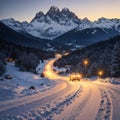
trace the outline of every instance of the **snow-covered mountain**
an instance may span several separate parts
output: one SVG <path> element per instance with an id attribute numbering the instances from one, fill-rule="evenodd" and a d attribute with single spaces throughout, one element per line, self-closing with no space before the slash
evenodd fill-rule
<path id="1" fill-rule="evenodd" d="M 72 29 L 78 26 L 80 20 L 79 19 L 74 13 L 69 11 L 69 9 L 65 8 L 60 11 L 57 7 L 52 6 L 46 14 L 45 14 L 42 12 L 41 11 L 37 13 L 33 19 L 32 19 L 30 23 L 25 22 L 19 23 L 21 22 L 16 21 L 13 19 L 8 19 L 2 20 L 2 24 L 3 23 L 8 26 L 14 30 L 19 32 L 23 31 L 33 35 L 34 36 L 41 38 L 45 38 L 52 39 Z"/>
<path id="2" fill-rule="evenodd" d="M 104 18 L 100 18 L 100 20 L 99 18 L 97 22 L 96 20 L 93 24 L 95 27 L 104 28 L 110 29 L 114 29 L 120 32 L 120 19 L 110 19 Z"/>
<path id="3" fill-rule="evenodd" d="M 45 15 L 42 11 L 41 13 L 41 11 L 37 13 L 33 19 L 32 19 L 30 23 L 26 22 L 22 22 L 16 21 L 15 20 L 11 18 L 9 19 L 1 20 L 2 24 L 3 23 L 14 30 L 18 32 L 25 32 L 30 34 L 36 37 L 42 38 L 53 39 L 73 29 L 78 28 L 75 30 L 79 31 L 83 30 L 87 28 L 100 28 L 104 30 L 104 28 L 111 29 L 113 29 L 120 32 L 120 19 L 113 19 L 101 18 L 96 21 L 93 22 L 87 19 L 88 18 L 80 19 L 72 12 L 67 8 L 64 8 L 61 10 L 54 6 L 53 5 Z"/>
<path id="4" fill-rule="evenodd" d="M 88 28 L 100 28 L 104 29 L 104 28 L 108 29 L 112 29 L 116 30 L 120 32 L 120 19 L 114 18 L 116 19 L 110 19 L 102 17 L 103 18 L 100 18 L 96 21 L 92 22 L 90 21 L 86 18 L 82 19 L 82 23 L 80 24 L 79 25 L 79 30 L 82 30 Z"/>

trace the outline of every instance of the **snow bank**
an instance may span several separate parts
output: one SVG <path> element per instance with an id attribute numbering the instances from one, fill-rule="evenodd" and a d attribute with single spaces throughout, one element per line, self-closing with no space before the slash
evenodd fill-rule
<path id="1" fill-rule="evenodd" d="M 5 75 L 7 74 L 12 76 L 12 79 L 5 79 L 3 75 L 1 78 L 0 83 L 0 100 L 2 100 L 12 98 L 18 97 L 26 95 L 30 95 L 36 93 L 44 91 L 51 88 L 53 85 L 53 81 L 48 80 L 50 79 L 45 78 L 41 78 L 40 75 L 41 74 L 35 74 L 28 72 L 19 71 L 19 69 L 15 67 L 14 63 L 13 62 L 11 63 L 7 63 L 6 69 L 7 67 L 7 73 L 6 71 Z M 44 65 L 45 63 L 38 65 L 39 71 L 38 71 L 39 73 L 43 71 Z M 34 89 L 30 88 L 32 87 L 36 88 Z"/>
<path id="2" fill-rule="evenodd" d="M 115 84 L 120 84 L 120 78 L 106 78 L 102 79 L 100 78 L 95 79 L 100 82 L 108 83 Z"/>
<path id="3" fill-rule="evenodd" d="M 47 61 L 42 61 L 44 62 L 40 61 L 39 65 L 37 66 L 36 71 L 38 73 L 42 73 L 45 65 Z"/>
<path id="4" fill-rule="evenodd" d="M 112 84 L 120 84 L 120 78 L 112 78 L 111 81 Z"/>

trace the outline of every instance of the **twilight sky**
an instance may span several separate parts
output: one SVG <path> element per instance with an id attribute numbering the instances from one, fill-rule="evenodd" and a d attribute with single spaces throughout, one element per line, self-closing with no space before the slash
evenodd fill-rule
<path id="1" fill-rule="evenodd" d="M 80 18 L 88 17 L 88 19 L 93 20 L 95 20 L 101 17 L 112 18 L 120 18 L 120 0 L 0 0 L 0 20 L 3 19 L 9 18 L 13 18 L 20 21 L 25 21 L 25 20 L 29 22 L 34 17 L 37 12 L 42 11 L 45 13 L 49 10 L 50 6 L 54 5 L 61 9 L 65 7 L 69 8 L 72 11 Z"/>

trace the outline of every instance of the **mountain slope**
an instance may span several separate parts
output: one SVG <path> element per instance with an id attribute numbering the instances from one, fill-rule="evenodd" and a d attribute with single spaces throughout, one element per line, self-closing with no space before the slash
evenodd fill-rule
<path id="1" fill-rule="evenodd" d="M 26 32 L 33 35 L 34 36 L 41 38 L 53 39 L 54 38 L 72 29 L 76 27 L 79 22 L 79 18 L 72 12 L 68 10 L 70 9 L 65 8 L 60 11 L 57 7 L 54 6 L 53 5 L 45 15 L 42 11 L 41 13 L 41 11 L 37 13 L 30 23 L 24 22 L 20 23 L 19 21 L 15 21 L 14 19 L 10 19 L 2 20 L 2 22 L 14 30 L 17 31 L 21 32 L 22 31 Z"/>
<path id="2" fill-rule="evenodd" d="M 27 47 L 27 46 L 40 48 L 45 47 L 46 47 L 45 43 L 37 40 L 33 40 L 31 37 L 27 37 L 27 36 L 14 31 L 14 30 L 11 29 L 4 25 L 5 24 L 0 23 L 0 38 L 5 40 L 11 42 L 18 44 L 20 44 Z"/>
<path id="3" fill-rule="evenodd" d="M 88 28 L 80 31 L 76 29 L 79 29 L 77 28 L 75 29 L 70 31 L 60 36 L 53 40 L 56 41 L 57 41 L 61 43 L 65 43 L 67 45 L 74 47 L 78 45 L 82 45 L 84 46 L 89 45 L 102 40 L 108 39 L 115 36 L 120 34 L 117 30 L 113 29 L 101 28 Z"/>
<path id="4" fill-rule="evenodd" d="M 2 24 L 3 23 L 12 29 L 18 32 L 21 32 L 28 33 L 36 37 L 48 39 L 50 39 L 52 40 L 63 34 L 76 28 L 77 26 L 77 30 L 80 31 L 81 31 L 85 29 L 96 28 L 112 30 L 119 32 L 120 32 L 120 20 L 118 19 L 113 19 L 101 18 L 96 21 L 93 22 L 87 19 L 88 18 L 81 19 L 79 18 L 72 12 L 67 8 L 64 8 L 61 10 L 54 6 L 51 6 L 51 7 L 45 15 L 42 11 L 41 13 L 41 11 L 37 13 L 33 19 L 32 19 L 30 23 L 26 22 L 20 22 L 13 19 L 12 18 L 10 19 L 1 20 Z"/>
<path id="5" fill-rule="evenodd" d="M 112 38 L 109 40 L 99 42 L 83 48 L 80 50 L 75 51 L 69 54 L 64 56 L 56 62 L 55 63 L 54 65 L 60 67 L 71 66 L 71 72 L 76 72 L 74 71 L 83 72 L 81 73 L 85 74 L 85 66 L 83 65 L 83 61 L 84 59 L 88 59 L 89 61 L 89 65 L 87 67 L 87 74 L 88 76 L 97 75 L 98 70 L 103 70 L 104 72 L 104 76 L 112 76 L 112 68 L 116 74 L 114 77 L 120 77 L 120 34 L 119 36 Z M 117 68 L 115 69 L 113 68 Z"/>
<path id="6" fill-rule="evenodd" d="M 10 42 L 20 45 L 27 47 L 37 48 L 43 50 L 47 51 L 47 50 L 51 51 L 60 50 L 62 49 L 63 50 L 68 48 L 61 43 L 57 44 L 56 43 L 56 42 L 45 39 L 41 39 L 36 37 L 34 37 L 31 35 L 27 33 L 21 32 L 20 33 L 13 30 L 8 27 L 2 23 L 0 21 L 0 39 Z"/>

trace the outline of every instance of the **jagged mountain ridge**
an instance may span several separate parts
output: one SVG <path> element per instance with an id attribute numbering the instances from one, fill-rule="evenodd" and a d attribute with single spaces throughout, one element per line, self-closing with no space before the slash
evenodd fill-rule
<path id="1" fill-rule="evenodd" d="M 64 8 L 61 10 L 58 8 L 54 6 L 53 5 L 45 15 L 42 11 L 41 13 L 41 11 L 37 13 L 33 19 L 32 19 L 30 23 L 26 22 L 20 22 L 15 20 L 11 18 L 9 19 L 1 20 L 2 24 L 3 23 L 12 29 L 18 32 L 21 32 L 28 33 L 36 37 L 43 38 L 52 39 L 56 38 L 61 35 L 67 32 L 76 28 L 76 31 L 81 31 L 88 28 L 99 28 L 104 30 L 105 29 L 112 29 L 118 31 L 116 32 L 120 32 L 120 19 L 113 19 L 101 18 L 96 21 L 92 22 L 86 18 L 82 19 L 79 18 L 72 12 L 67 8 Z"/>
<path id="2" fill-rule="evenodd" d="M 15 21 L 14 19 L 10 19 L 2 20 L 2 23 L 6 24 L 8 26 L 16 31 L 20 32 L 23 31 L 21 32 L 26 32 L 33 35 L 34 36 L 41 38 L 53 39 L 54 38 L 76 27 L 77 27 L 77 23 L 76 22 L 80 21 L 79 20 L 75 14 L 71 12 L 67 9 L 62 9 L 61 11 L 57 8 L 53 6 L 52 6 L 46 14 L 45 14 L 42 12 L 41 11 L 37 13 L 35 17 L 32 19 L 30 23 L 24 22 Z"/>

